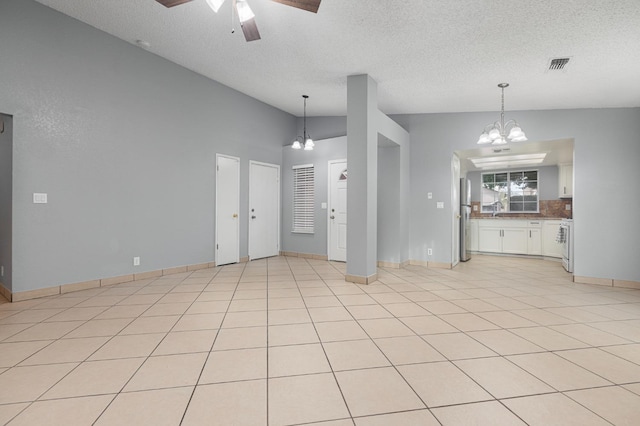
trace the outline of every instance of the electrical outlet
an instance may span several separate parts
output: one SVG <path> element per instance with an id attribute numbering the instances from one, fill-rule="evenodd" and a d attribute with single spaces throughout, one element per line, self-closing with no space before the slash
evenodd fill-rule
<path id="1" fill-rule="evenodd" d="M 427 250 L 427 254 L 428 256 L 432 256 L 433 253 L 431 248 L 428 248 Z"/>
<path id="2" fill-rule="evenodd" d="M 432 199 L 433 197 L 432 191 L 431 193 L 430 191 L 427 195 L 428 200 L 429 199 Z"/>
<path id="3" fill-rule="evenodd" d="M 566 203 L 565 208 L 566 211 L 570 211 L 571 209 L 571 204 L 567 204 Z"/>
<path id="4" fill-rule="evenodd" d="M 44 204 L 48 203 L 47 196 L 47 194 L 45 193 L 33 193 L 33 203 L 38 204 Z"/>
<path id="5" fill-rule="evenodd" d="M 133 260 L 133 266 L 140 266 L 140 257 L 134 257 Z"/>
<path id="6" fill-rule="evenodd" d="M 473 211 L 478 211 L 478 205 L 476 204 L 477 205 L 473 205 Z"/>

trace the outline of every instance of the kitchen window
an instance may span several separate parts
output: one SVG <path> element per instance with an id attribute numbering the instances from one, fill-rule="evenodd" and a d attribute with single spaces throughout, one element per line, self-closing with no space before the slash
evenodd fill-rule
<path id="1" fill-rule="evenodd" d="M 293 227 L 292 232 L 297 233 L 314 233 L 314 165 L 301 165 L 293 167 Z"/>
<path id="2" fill-rule="evenodd" d="M 488 173 L 482 173 L 481 201 L 483 213 L 503 213 L 507 212 L 516 213 L 539 213 L 538 194 L 538 170 L 530 170 L 528 171 Z"/>

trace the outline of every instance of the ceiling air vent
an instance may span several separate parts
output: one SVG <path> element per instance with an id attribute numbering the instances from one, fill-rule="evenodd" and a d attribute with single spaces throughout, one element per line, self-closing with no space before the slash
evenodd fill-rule
<path id="1" fill-rule="evenodd" d="M 551 58 L 549 62 L 548 71 L 561 71 L 566 70 L 566 68 L 571 58 L 572 57 L 565 57 L 563 58 Z"/>

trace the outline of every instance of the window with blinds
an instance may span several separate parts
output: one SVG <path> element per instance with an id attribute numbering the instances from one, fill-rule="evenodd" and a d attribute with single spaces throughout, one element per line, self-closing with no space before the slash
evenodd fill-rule
<path id="1" fill-rule="evenodd" d="M 297 233 L 314 233 L 314 169 L 313 165 L 293 166 L 293 227 L 292 232 Z"/>

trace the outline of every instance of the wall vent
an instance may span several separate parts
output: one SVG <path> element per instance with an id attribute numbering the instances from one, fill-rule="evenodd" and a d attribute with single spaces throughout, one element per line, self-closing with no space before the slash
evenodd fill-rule
<path id="1" fill-rule="evenodd" d="M 551 58 L 549 62 L 548 70 L 551 71 L 557 71 L 566 70 L 566 68 L 571 58 L 572 57 L 565 57 L 561 58 Z"/>

